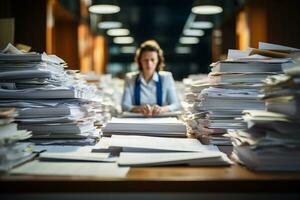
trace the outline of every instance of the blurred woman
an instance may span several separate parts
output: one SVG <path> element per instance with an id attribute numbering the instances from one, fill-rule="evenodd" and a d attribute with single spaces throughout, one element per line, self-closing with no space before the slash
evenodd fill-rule
<path id="1" fill-rule="evenodd" d="M 127 111 L 139 113 L 142 113 L 146 116 L 153 116 L 157 115 L 161 113 L 168 112 L 177 111 L 181 109 L 181 106 L 176 93 L 175 83 L 172 75 L 170 72 L 162 71 L 165 65 L 164 60 L 163 52 L 159 45 L 156 41 L 152 40 L 148 40 L 141 44 L 140 48 L 137 51 L 135 57 L 135 61 L 138 65 L 139 71 L 127 74 L 125 84 L 122 102 L 122 107 L 123 111 Z"/>

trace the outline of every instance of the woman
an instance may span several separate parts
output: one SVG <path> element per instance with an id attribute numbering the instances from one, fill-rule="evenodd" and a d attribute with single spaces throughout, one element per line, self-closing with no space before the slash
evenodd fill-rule
<path id="1" fill-rule="evenodd" d="M 153 40 L 148 40 L 141 44 L 140 48 L 136 51 L 135 61 L 138 65 L 139 69 L 139 72 L 136 72 L 127 74 L 126 79 L 123 96 L 122 103 L 122 107 L 123 111 L 127 111 L 139 113 L 142 113 L 146 116 L 153 116 L 157 115 L 161 113 L 175 111 L 179 110 L 181 107 L 177 97 L 176 92 L 174 80 L 171 73 L 165 71 L 161 71 L 164 66 L 164 61 L 163 52 L 157 42 Z"/>

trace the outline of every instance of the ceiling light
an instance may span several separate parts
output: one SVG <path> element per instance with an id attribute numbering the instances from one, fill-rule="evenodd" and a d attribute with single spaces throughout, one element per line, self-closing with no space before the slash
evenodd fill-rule
<path id="1" fill-rule="evenodd" d="M 192 8 L 192 12 L 196 14 L 201 14 L 205 15 L 216 14 L 221 13 L 223 11 L 222 7 L 213 5 L 199 5 L 201 6 L 196 6 Z"/>
<path id="2" fill-rule="evenodd" d="M 120 51 L 121 49 L 121 53 L 128 53 L 132 54 L 135 53 L 136 49 L 136 47 L 134 46 L 125 46 L 121 47 Z"/>
<path id="3" fill-rule="evenodd" d="M 119 44 L 130 44 L 134 42 L 134 41 L 133 37 L 115 37 L 113 40 L 114 43 Z"/>
<path id="4" fill-rule="evenodd" d="M 129 30 L 127 29 L 121 28 L 123 29 L 117 28 L 119 29 L 109 29 L 107 32 L 108 35 L 111 36 L 125 36 L 130 34 Z"/>
<path id="5" fill-rule="evenodd" d="M 89 12 L 96 14 L 111 14 L 118 13 L 120 11 L 120 7 L 116 5 L 102 4 L 100 5 L 94 5 L 89 7 Z"/>
<path id="6" fill-rule="evenodd" d="M 184 35 L 189 36 L 199 36 L 199 37 L 204 35 L 204 31 L 199 29 L 185 29 L 183 32 Z"/>
<path id="7" fill-rule="evenodd" d="M 191 53 L 191 48 L 189 47 L 176 47 L 175 50 L 176 53 L 179 54 L 187 54 Z"/>
<path id="8" fill-rule="evenodd" d="M 213 23 L 208 21 L 196 21 L 192 23 L 191 28 L 208 29 L 209 29 L 213 27 Z"/>
<path id="9" fill-rule="evenodd" d="M 103 29 L 107 29 L 118 28 L 122 27 L 122 23 L 121 22 L 113 21 L 105 21 L 98 23 L 98 28 Z"/>
<path id="10" fill-rule="evenodd" d="M 216 37 L 222 37 L 222 31 L 218 29 L 217 29 L 213 31 L 213 36 Z"/>
<path id="11" fill-rule="evenodd" d="M 199 41 L 200 40 L 196 37 L 181 37 L 179 40 L 180 43 L 183 44 L 197 44 Z"/>

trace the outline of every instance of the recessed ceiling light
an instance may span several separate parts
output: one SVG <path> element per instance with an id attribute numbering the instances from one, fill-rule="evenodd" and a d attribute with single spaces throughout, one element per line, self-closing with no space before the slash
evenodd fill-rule
<path id="1" fill-rule="evenodd" d="M 217 29 L 213 31 L 213 36 L 216 37 L 222 37 L 222 31 L 218 29 Z"/>
<path id="2" fill-rule="evenodd" d="M 196 6 L 192 8 L 192 12 L 196 14 L 202 14 L 206 15 L 215 14 L 221 13 L 223 11 L 222 7 L 217 6 L 213 5 L 202 5 L 204 6 L 200 5 L 202 6 Z"/>
<path id="3" fill-rule="evenodd" d="M 199 41 L 200 40 L 196 37 L 181 37 L 179 40 L 180 43 L 183 44 L 197 44 Z"/>
<path id="4" fill-rule="evenodd" d="M 120 51 L 121 49 L 121 53 L 131 53 L 131 54 L 135 53 L 136 49 L 136 47 L 134 46 L 125 46 L 121 47 Z"/>
<path id="5" fill-rule="evenodd" d="M 176 47 L 175 50 L 176 53 L 179 54 L 187 54 L 191 53 L 191 48 L 189 47 Z"/>
<path id="6" fill-rule="evenodd" d="M 184 35 L 189 36 L 199 36 L 199 37 L 204 35 L 204 31 L 199 29 L 185 29 L 183 32 Z"/>
<path id="7" fill-rule="evenodd" d="M 105 21 L 98 23 L 98 28 L 103 29 L 107 29 L 118 28 L 122 27 L 122 23 L 121 22 L 113 21 Z"/>
<path id="8" fill-rule="evenodd" d="M 191 28 L 208 29 L 209 29 L 213 27 L 213 23 L 208 21 L 196 21 L 191 24 Z"/>
<path id="9" fill-rule="evenodd" d="M 108 35 L 111 36 L 125 36 L 130 34 L 129 30 L 127 29 L 125 29 L 121 28 L 123 29 L 117 28 L 119 29 L 109 29 L 107 32 Z"/>
<path id="10" fill-rule="evenodd" d="M 111 14 L 118 13 L 120 11 L 120 7 L 115 5 L 103 4 L 99 5 L 94 5 L 89 7 L 89 12 L 97 14 Z"/>
<path id="11" fill-rule="evenodd" d="M 114 43 L 119 44 L 129 44 L 133 43 L 134 40 L 133 37 L 115 37 L 113 40 Z"/>

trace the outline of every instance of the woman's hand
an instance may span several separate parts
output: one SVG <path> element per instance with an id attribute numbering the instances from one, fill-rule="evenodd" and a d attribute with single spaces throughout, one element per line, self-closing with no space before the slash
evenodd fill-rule
<path id="1" fill-rule="evenodd" d="M 168 112 L 169 110 L 167 106 L 161 107 L 157 105 L 154 105 L 153 108 L 152 112 L 152 116 L 159 115 L 161 113 Z"/>
<path id="2" fill-rule="evenodd" d="M 149 104 L 144 104 L 146 105 L 143 105 L 142 109 L 142 113 L 145 115 L 143 116 L 150 117 L 153 115 L 153 106 L 152 108 Z"/>
<path id="3" fill-rule="evenodd" d="M 160 106 L 156 105 L 154 105 L 153 108 L 152 114 L 153 116 L 158 115 L 161 113 L 162 109 Z"/>
<path id="4" fill-rule="evenodd" d="M 144 116 L 149 117 L 159 115 L 161 113 L 168 112 L 169 110 L 167 106 L 161 107 L 157 105 L 151 106 L 148 104 L 146 104 L 141 106 L 135 107 L 131 110 L 131 112 L 142 113 Z"/>

